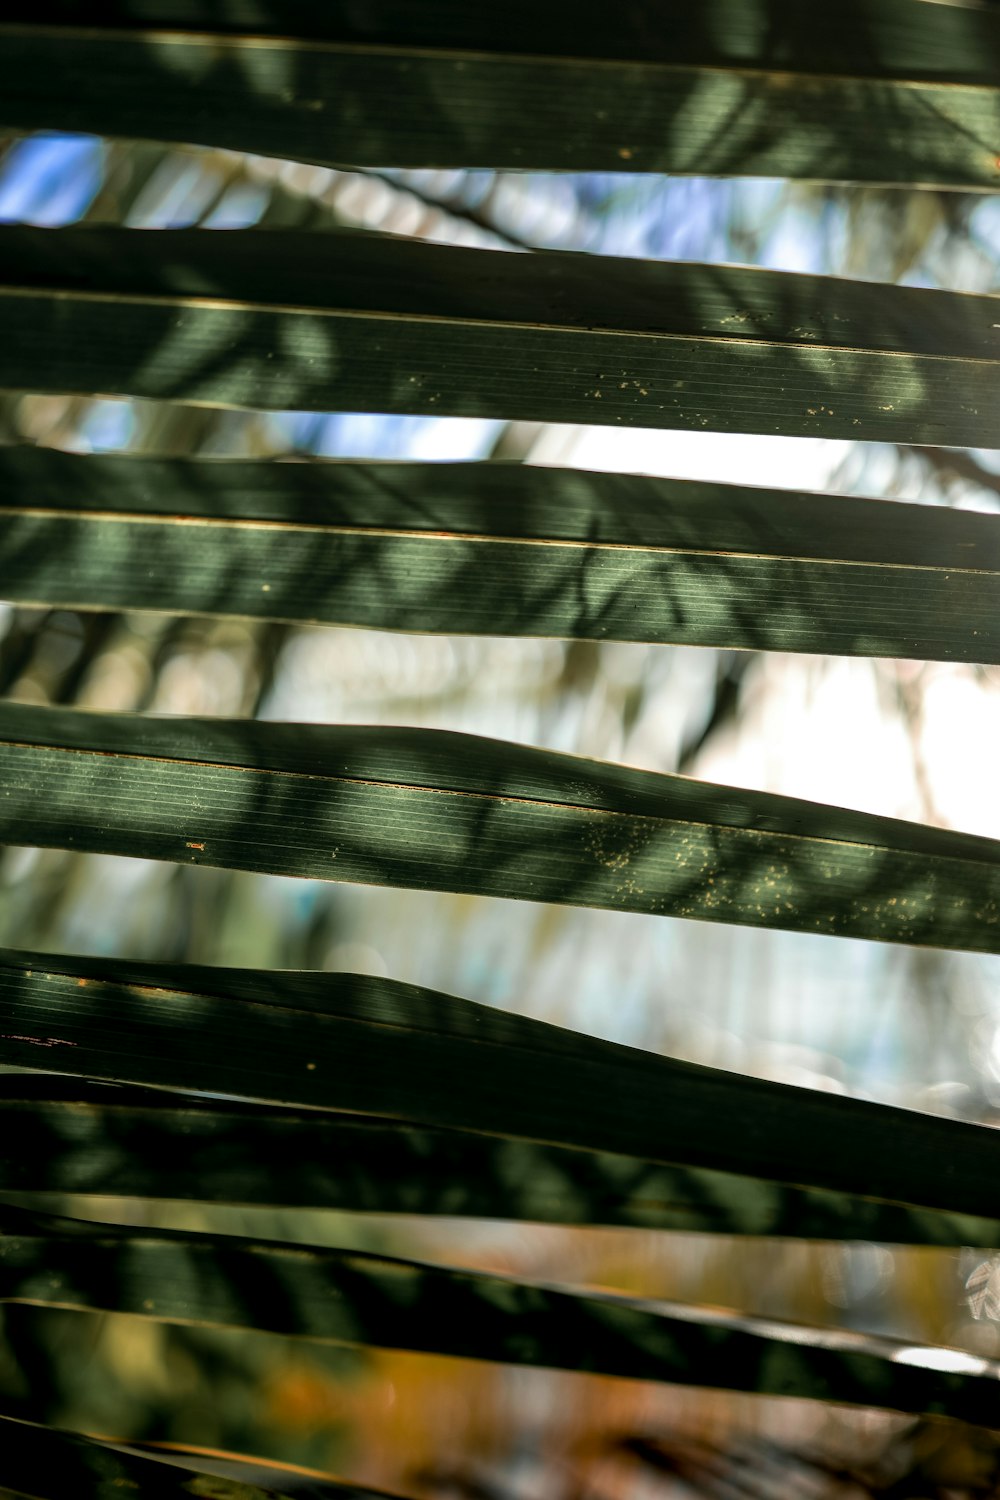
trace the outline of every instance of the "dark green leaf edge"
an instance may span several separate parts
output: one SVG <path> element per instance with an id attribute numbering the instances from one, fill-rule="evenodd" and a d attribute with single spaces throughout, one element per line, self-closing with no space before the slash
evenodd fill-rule
<path id="1" fill-rule="evenodd" d="M 209 1235 L 172 1233 L 42 1218 L 3 1208 L 0 1212 L 0 1301 L 130 1313 L 165 1321 L 276 1332 L 286 1336 L 780 1396 L 790 1396 L 956 1418 L 979 1425 L 995 1425 L 1000 1365 L 949 1351 L 949 1370 L 934 1368 L 943 1351 L 850 1331 L 807 1328 L 681 1304 L 644 1300 L 366 1254 Z"/>
<path id="2" fill-rule="evenodd" d="M 27 0 L 7 0 L 5 19 L 33 25 L 173 29 L 307 39 L 345 44 L 454 49 L 477 52 L 509 52 L 514 36 L 522 53 L 726 67 L 793 68 L 811 72 L 990 84 L 996 78 L 992 66 L 1000 54 L 1000 21 L 988 10 L 948 6 L 932 12 L 913 0 L 853 0 L 835 12 L 817 10 L 806 16 L 797 0 L 705 0 L 694 10 L 686 0 L 633 0 L 619 11 L 588 11 L 585 26 L 575 0 L 509 0 L 503 11 L 466 5 L 465 0 L 436 0 L 433 6 L 414 7 L 409 0 L 368 0 L 364 7 L 318 5 L 315 0 L 227 0 L 224 8 L 212 0 Z"/>
<path id="3" fill-rule="evenodd" d="M 8 128 L 82 131 L 109 137 L 198 143 L 332 166 L 471 167 L 774 176 L 989 190 L 997 183 L 996 28 L 980 30 L 985 47 L 974 63 L 969 42 L 944 23 L 936 66 L 925 20 L 921 47 L 907 47 L 901 9 L 894 27 L 871 26 L 864 7 L 844 26 L 857 48 L 838 75 L 836 51 L 823 66 L 815 40 L 785 6 L 785 36 L 771 28 L 772 54 L 765 64 L 759 42 L 720 64 L 711 19 L 702 31 L 688 19 L 688 44 L 662 60 L 669 19 L 653 25 L 656 43 L 637 59 L 611 55 L 583 56 L 531 55 L 534 17 L 513 52 L 508 29 L 499 51 L 456 51 L 463 28 L 432 40 L 418 22 L 415 45 L 392 44 L 392 26 L 344 42 L 262 37 L 209 32 L 100 29 L 88 13 L 82 25 L 55 28 L 30 16 L 0 32 L 0 92 Z M 608 28 L 590 29 L 575 16 L 566 35 L 584 37 L 579 52 L 595 52 Z M 905 65 L 922 61 L 933 81 L 915 80 Z M 946 57 L 951 38 L 961 56 Z M 908 12 L 920 25 L 919 4 Z"/>
<path id="4" fill-rule="evenodd" d="M 55 230 L 0 227 L 0 292 L 5 336 L 0 345 L 0 386 L 27 390 L 128 395 L 220 406 L 422 413 L 817 436 L 987 448 L 997 442 L 993 413 L 1000 395 L 1000 344 L 996 298 L 741 268 L 629 260 L 561 252 L 522 256 L 355 233 L 241 231 L 239 236 L 180 230 L 115 230 L 97 226 Z M 295 264 L 294 291 L 285 291 L 288 265 Z"/>
<path id="5" fill-rule="evenodd" d="M 61 1211 L 52 1195 L 107 1196 L 263 1207 L 293 1207 L 388 1215 L 435 1215 L 585 1226 L 611 1226 L 713 1234 L 956 1247 L 1000 1247 L 1000 1220 L 927 1209 L 623 1155 L 364 1117 L 187 1098 L 173 1102 L 162 1093 L 31 1074 L 0 1076 L 0 1138 L 18 1144 L 0 1153 L 0 1192 L 6 1201 L 36 1211 Z"/>
<path id="6" fill-rule="evenodd" d="M 700 1168 L 991 1219 L 1000 1137 L 987 1128 L 662 1058 L 447 995 L 370 976 L 176 967 L 6 951 L 0 954 L 0 1061 L 11 1067 L 37 1067 L 62 1075 L 230 1097 L 296 1109 L 339 1112 L 426 1129 L 459 1131 Z M 328 1128 L 320 1113 L 316 1131 Z"/>
<path id="7" fill-rule="evenodd" d="M 91 609 L 142 609 L 426 631 L 657 641 L 729 647 L 1000 662 L 996 596 L 1000 573 L 1000 519 L 942 508 L 682 481 L 501 464 L 279 463 L 84 457 L 31 447 L 0 449 L 0 596 L 21 603 Z"/>
<path id="8" fill-rule="evenodd" d="M 988 839 L 783 797 L 722 787 L 464 735 L 429 731 L 161 718 L 95 713 L 0 703 L 0 840 L 367 884 L 439 889 L 986 952 L 1000 952 L 1000 845 Z"/>

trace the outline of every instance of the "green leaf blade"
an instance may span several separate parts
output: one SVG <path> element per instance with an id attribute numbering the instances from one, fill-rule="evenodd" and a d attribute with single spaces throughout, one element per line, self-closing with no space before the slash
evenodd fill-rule
<path id="1" fill-rule="evenodd" d="M 133 965 L 120 961 L 24 954 L 5 950 L 0 965 L 0 1060 L 10 1066 L 162 1089 L 219 1093 L 251 1103 L 317 1112 L 317 1128 L 335 1147 L 339 1131 L 326 1128 L 329 1112 L 416 1128 L 408 1149 L 421 1150 L 419 1130 L 467 1132 L 538 1145 L 631 1157 L 624 1181 L 643 1182 L 643 1163 L 660 1162 L 991 1219 L 999 1139 L 990 1129 L 670 1060 L 430 991 L 364 976 Z M 695 1179 L 663 1185 L 694 1201 L 703 1189 L 720 1194 L 722 1221 L 777 1234 L 803 1210 L 808 1225 L 836 1223 L 844 1205 L 784 1201 L 752 1186 Z M 584 1194 L 604 1194 L 622 1164 L 583 1162 Z M 448 1151 L 476 1151 L 474 1144 L 447 1142 L 437 1190 L 447 1202 Z M 581 1163 L 540 1154 L 576 1184 Z M 374 1173 L 385 1170 L 384 1136 L 371 1147 Z M 627 1222 L 634 1213 L 619 1187 L 610 1197 Z M 308 1139 L 309 1123 L 284 1122 L 293 1138 Z M 331 1176 L 320 1173 L 319 1192 L 330 1193 Z M 32 1185 L 41 1191 L 55 1183 L 40 1174 Z M 856 1224 L 873 1223 L 862 1204 Z M 353 1124 L 346 1120 L 342 1141 L 351 1140 Z M 514 1210 L 523 1199 L 517 1192 L 507 1196 Z M 367 1192 L 356 1180 L 347 1192 Z M 969 1230 L 993 1237 L 983 1225 Z"/>
<path id="2" fill-rule="evenodd" d="M 754 1393 L 848 1403 L 990 1424 L 996 1412 L 996 1363 L 968 1357 L 962 1371 L 933 1368 L 935 1351 L 852 1332 L 802 1328 L 685 1305 L 661 1303 L 351 1252 L 243 1240 L 232 1237 L 127 1230 L 75 1220 L 42 1220 L 7 1209 L 0 1211 L 0 1300 L 130 1313 L 166 1321 L 277 1332 L 287 1336 Z"/>
<path id="3" fill-rule="evenodd" d="M 44 392 L 118 394 L 229 407 L 397 412 L 989 447 L 997 441 L 993 413 L 1000 392 L 1000 339 L 995 298 L 724 267 L 688 266 L 549 252 L 528 257 L 354 234 L 243 231 L 237 236 L 188 231 L 30 230 L 0 227 L 0 298 L 6 335 L 0 346 L 0 386 Z M 291 259 L 298 266 L 293 306 L 281 289 Z"/>
<path id="4" fill-rule="evenodd" d="M 959 28 L 951 18 L 925 17 L 919 4 L 865 6 L 849 25 L 821 27 L 822 39 L 807 34 L 791 6 L 749 15 L 718 5 L 700 24 L 679 4 L 633 15 L 623 33 L 571 17 L 557 40 L 550 15 L 536 44 L 536 13 L 507 29 L 445 15 L 414 21 L 393 12 L 369 15 L 367 25 L 308 17 L 301 34 L 259 35 L 259 16 L 247 17 L 248 36 L 200 6 L 175 32 L 178 18 L 167 5 L 132 20 L 104 5 L 104 28 L 88 12 L 83 25 L 60 27 L 29 12 L 3 30 L 0 74 L 7 124 L 20 129 L 60 129 L 147 140 L 191 142 L 334 166 L 495 167 L 517 170 L 632 171 L 846 180 L 988 190 L 997 183 L 996 28 L 983 18 Z"/>
<path id="5" fill-rule="evenodd" d="M 429 888 L 987 952 L 1000 951 L 1000 864 L 995 841 L 791 799 L 702 784 L 464 736 L 425 731 L 252 724 L 225 720 L 181 721 L 0 704 L 0 836 L 4 841 L 369 884 Z"/>
<path id="6" fill-rule="evenodd" d="M 28 604 L 83 608 L 141 609 L 451 633 L 531 635 L 1000 662 L 995 597 L 1000 571 L 1000 520 L 944 508 L 839 499 L 728 486 L 492 464 L 280 464 L 77 457 L 52 451 L 13 448 L 0 452 L 0 596 Z"/>

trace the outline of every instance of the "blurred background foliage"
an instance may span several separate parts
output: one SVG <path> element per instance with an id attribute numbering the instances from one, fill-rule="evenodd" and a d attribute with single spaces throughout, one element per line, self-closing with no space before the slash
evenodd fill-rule
<path id="1" fill-rule="evenodd" d="M 418 891 L 398 892 L 12 847 L 0 863 L 0 944 L 131 958 L 362 971 L 413 981 L 680 1058 L 988 1123 L 1000 1121 L 1000 1008 L 988 958 Z M 117 710 L 416 725 L 462 730 L 1000 836 L 995 767 L 1000 715 L 999 669 L 584 642 L 433 637 L 136 614 L 87 614 L 0 606 L 0 692 L 11 700 Z M 86 1432 L 253 1452 L 417 1494 L 493 1496 L 997 1494 L 1000 1463 L 990 1435 L 871 1413 L 373 1351 L 19 1306 L 3 1311 L 1 1409 Z M 0 143 L 0 220 L 55 226 L 81 221 L 143 227 L 354 227 L 526 254 L 539 247 L 720 262 L 991 292 L 1000 279 L 1000 197 L 751 181 L 445 171 L 338 171 L 224 152 L 41 134 Z M 1000 1329 L 971 1315 L 963 1285 L 981 1256 L 951 1251 L 232 1208 L 34 1195 L 33 1203 L 84 1217 L 346 1245 L 875 1332 L 998 1356 Z M 1000 455 L 811 440 L 603 430 L 462 419 L 207 410 L 122 399 L 66 399 L 29 393 L 0 394 L 0 439 L 80 451 L 269 458 L 507 459 L 819 489 L 994 511 L 1000 506 Z"/>

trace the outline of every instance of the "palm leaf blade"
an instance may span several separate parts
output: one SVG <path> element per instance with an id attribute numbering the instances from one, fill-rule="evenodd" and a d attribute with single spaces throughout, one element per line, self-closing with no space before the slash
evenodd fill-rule
<path id="1" fill-rule="evenodd" d="M 374 1117 L 434 1129 L 452 1129 L 702 1168 L 850 1193 L 863 1181 L 866 1197 L 990 1217 L 998 1140 L 985 1128 L 666 1059 L 427 990 L 365 976 L 131 965 L 116 961 L 4 953 L 0 971 L 3 1059 L 14 1066 L 44 1067 L 55 1073 L 176 1090 L 207 1090 L 261 1103 Z M 833 1134 L 839 1142 L 835 1156 L 821 1149 Z"/>
<path id="2" fill-rule="evenodd" d="M 0 703 L 0 836 L 5 841 L 380 885 L 415 886 L 988 952 L 1000 952 L 1000 874 L 997 845 L 991 840 L 787 798 L 689 781 L 473 737 L 429 731 L 258 724 L 221 720 L 176 720 L 42 708 Z"/>
<path id="3" fill-rule="evenodd" d="M 390 1215 L 438 1215 L 572 1225 L 616 1226 L 717 1234 L 947 1246 L 1000 1246 L 1000 1221 L 693 1167 L 651 1161 L 643 1156 L 589 1151 L 519 1138 L 356 1116 L 194 1099 L 172 1101 L 161 1091 L 87 1084 L 69 1076 L 21 1074 L 0 1079 L 0 1121 L 19 1148 L 0 1157 L 0 1194 L 27 1207 L 40 1206 L 39 1192 L 273 1207 L 295 1207 Z"/>
<path id="4" fill-rule="evenodd" d="M 572 637 L 999 662 L 995 598 L 1000 565 L 1000 525 L 995 518 L 932 507 L 826 497 L 669 480 L 491 464 L 283 464 L 78 457 L 48 449 L 12 448 L 0 452 L 0 594 L 21 603 L 252 617 L 426 631 Z"/>
<path id="5" fill-rule="evenodd" d="M 366 12 L 363 20 L 316 16 L 244 14 L 245 36 L 206 6 L 99 7 L 82 15 L 67 6 L 15 7 L 2 37 L 0 82 L 8 125 L 214 145 L 323 164 L 490 167 L 780 176 L 975 188 L 994 188 L 998 112 L 994 68 L 1000 45 L 992 17 L 957 22 L 899 1 L 860 9 L 849 28 L 805 26 L 793 7 L 715 5 L 703 19 L 681 5 L 637 7 L 621 30 L 570 15 L 562 5 L 507 21 L 471 21 L 452 6 L 424 7 L 416 20 L 396 6 Z"/>
<path id="6" fill-rule="evenodd" d="M 1000 337 L 995 298 L 737 268 L 631 261 L 550 251 L 529 257 L 358 234 L 241 231 L 239 237 L 173 229 L 148 233 L 90 228 L 43 231 L 0 227 L 0 282 L 5 332 L 0 348 L 0 385 L 43 392 L 119 394 L 220 406 L 421 413 L 989 447 L 997 440 L 993 414 L 1000 395 Z M 282 292 L 290 263 L 296 266 L 294 292 Z"/>
<path id="7" fill-rule="evenodd" d="M 951 1417 L 986 1426 L 995 1416 L 997 1365 L 970 1358 L 971 1371 L 942 1371 L 912 1357 L 923 1353 L 909 1345 L 868 1335 L 800 1328 L 678 1304 L 651 1303 L 608 1293 L 580 1292 L 506 1277 L 357 1253 L 205 1235 L 139 1231 L 74 1220 L 47 1220 L 8 1209 L 0 1211 L 0 1301 L 133 1313 L 165 1321 L 257 1329 L 311 1339 L 767 1394 L 853 1403 Z"/>

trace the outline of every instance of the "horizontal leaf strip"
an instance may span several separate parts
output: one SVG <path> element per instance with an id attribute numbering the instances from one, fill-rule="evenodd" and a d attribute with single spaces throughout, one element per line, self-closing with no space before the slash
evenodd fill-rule
<path id="1" fill-rule="evenodd" d="M 488 464 L 267 464 L 86 457 L 18 448 L 0 451 L 0 595 L 19 602 L 79 608 L 138 608 L 414 630 L 680 642 L 734 647 L 995 661 L 1000 647 L 993 596 L 1000 567 L 1000 523 L 996 518 L 934 507 L 839 499 L 707 484 Z"/>
<path id="2" fill-rule="evenodd" d="M 261 307 L 187 304 L 183 320 L 167 298 L 104 301 L 73 293 L 55 296 L 28 290 L 4 298 L 5 343 L 0 350 L 0 384 L 7 388 L 80 395 L 130 396 L 236 409 L 344 410 L 475 417 L 987 447 L 993 446 L 992 401 L 1000 392 L 1000 367 L 993 361 L 744 342 L 707 337 L 512 327 L 486 323 L 426 322 L 408 315 L 277 312 Z"/>
<path id="3" fill-rule="evenodd" d="M 998 1139 L 989 1129 L 678 1062 L 416 987 L 351 974 L 314 974 L 130 964 L 118 961 L 6 952 L 0 965 L 3 1022 L 0 1061 L 15 1067 L 42 1067 L 55 1074 L 188 1092 L 203 1091 L 274 1105 L 368 1116 L 434 1130 L 456 1130 L 689 1166 L 854 1194 L 930 1208 L 991 1218 Z M 839 1142 L 836 1155 L 816 1147 L 833 1133 Z"/>
<path id="4" fill-rule="evenodd" d="M 129 1230 L 71 1220 L 37 1220 L 9 1209 L 0 1211 L 0 1300 L 128 1312 L 162 1320 L 267 1330 L 288 1336 L 726 1389 L 869 1405 L 894 1410 L 951 1416 L 986 1426 L 995 1418 L 997 1365 L 969 1357 L 969 1372 L 944 1372 L 916 1364 L 912 1345 L 853 1332 L 800 1328 L 679 1304 L 657 1303 L 364 1254 L 258 1242 L 229 1237 Z"/>
<path id="5" fill-rule="evenodd" d="M 991 12 L 948 7 L 932 12 L 913 0 L 869 0 L 852 10 L 849 28 L 840 14 L 818 11 L 805 18 L 796 0 L 705 0 L 695 11 L 683 0 L 633 0 L 621 12 L 588 11 L 585 25 L 575 0 L 509 0 L 502 12 L 465 5 L 464 0 L 436 0 L 435 6 L 415 8 L 408 0 L 369 0 L 363 9 L 317 6 L 314 0 L 230 0 L 223 12 L 210 0 L 93 0 L 82 15 L 79 0 L 9 0 L 5 14 L 11 21 L 37 25 L 74 25 L 85 19 L 89 26 L 221 31 L 337 42 L 424 48 L 448 47 L 479 52 L 506 52 L 514 36 L 530 54 L 644 60 L 722 67 L 735 65 L 871 76 L 992 82 L 991 64 L 1000 52 L 1000 26 Z"/>
<path id="6" fill-rule="evenodd" d="M 910 567 L 941 572 L 1000 571 L 1000 523 L 996 516 L 942 506 L 679 479 L 502 462 L 431 462 L 327 460 L 309 462 L 175 458 L 166 460 L 131 454 L 76 454 L 35 446 L 0 446 L 0 518 L 9 510 L 238 522 L 325 528 L 490 535 L 510 540 L 533 539 L 723 553 L 778 559 Z"/>
<path id="7" fill-rule="evenodd" d="M 4 508 L 0 515 L 0 596 L 19 603 L 86 610 L 127 609 L 427 632 L 620 640 L 856 655 L 1000 662 L 1000 643 L 995 604 L 997 572 L 971 569 L 773 557 L 581 541 L 313 526 L 266 521 L 165 519 Z"/>
<path id="8" fill-rule="evenodd" d="M 7 27 L 0 43 L 0 79 L 9 127 L 81 131 L 107 136 L 197 143 L 328 165 L 633 171 L 805 178 L 989 189 L 996 186 L 995 154 L 1000 115 L 994 87 L 905 80 L 651 62 L 472 53 L 379 45 L 303 43 L 223 35 L 195 37 L 181 33 L 74 30 L 24 25 Z"/>
<path id="9" fill-rule="evenodd" d="M 554 253 L 529 257 L 342 235 L 302 236 L 246 231 L 237 237 L 182 231 L 24 230 L 0 228 L 0 277 L 6 338 L 0 349 L 0 384 L 26 389 L 130 395 L 231 406 L 390 411 L 844 437 L 985 446 L 992 444 L 990 387 L 1000 381 L 996 299 L 724 268 L 669 266 Z M 270 307 L 279 256 L 300 259 L 300 310 Z"/>
<path id="10" fill-rule="evenodd" d="M 988 951 L 1000 948 L 1000 868 L 994 841 L 808 803 L 640 772 L 469 737 L 418 731 L 245 724 L 235 720 L 173 721 L 2 704 L 0 708 L 0 836 L 7 842 L 72 848 L 328 879 L 452 890 Z"/>
<path id="11" fill-rule="evenodd" d="M 330 232 L 246 230 L 235 236 L 187 229 L 145 231 L 89 225 L 50 230 L 12 224 L 0 226 L 0 283 L 6 288 L 224 306 L 258 305 L 269 310 L 398 315 L 421 320 L 627 334 L 647 339 L 662 335 L 718 340 L 735 345 L 790 344 L 809 350 L 873 351 L 995 361 L 1000 357 L 996 296 L 897 286 L 824 275 L 778 272 L 759 268 L 549 251 L 526 256 L 355 231 Z M 275 290 L 286 291 L 288 262 L 295 261 L 294 295 L 275 302 Z"/>
<path id="12" fill-rule="evenodd" d="M 0 1156 L 0 1194 L 31 1208 L 52 1193 L 183 1200 L 205 1203 L 295 1207 L 393 1215 L 437 1215 L 578 1225 L 601 1225 L 718 1234 L 948 1246 L 1000 1246 L 1000 1221 L 692 1167 L 464 1130 L 290 1109 L 172 1098 L 163 1091 L 118 1088 L 50 1075 L 5 1075 L 0 1120 L 19 1141 L 18 1151 Z"/>
<path id="13" fill-rule="evenodd" d="M 306 725 L 244 720 L 108 713 L 0 702 L 0 739 L 83 752 L 169 760 L 328 779 L 480 794 L 506 801 L 547 802 L 579 808 L 670 817 L 738 829 L 754 829 L 926 853 L 990 861 L 997 853 L 996 840 L 779 795 L 701 782 L 687 777 L 652 773 L 610 763 L 479 736 L 395 726 Z"/>

